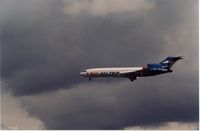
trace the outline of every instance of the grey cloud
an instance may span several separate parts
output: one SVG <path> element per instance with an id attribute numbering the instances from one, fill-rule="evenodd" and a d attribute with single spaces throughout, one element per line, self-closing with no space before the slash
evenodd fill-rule
<path id="1" fill-rule="evenodd" d="M 105 11 L 103 15 L 94 15 L 90 13 L 90 9 L 84 13 L 76 15 L 66 13 L 66 8 L 73 6 L 71 1 L 36 0 L 32 1 L 21 0 L 17 1 L 4 0 L 1 9 L 1 37 L 2 41 L 1 46 L 2 53 L 1 58 L 1 73 L 3 85 L 3 90 L 11 90 L 14 95 L 20 97 L 25 96 L 21 100 L 29 109 L 29 113 L 39 117 L 49 129 L 122 129 L 127 126 L 148 124 L 155 123 L 162 123 L 168 121 L 198 121 L 198 48 L 197 13 L 198 9 L 196 0 L 189 1 L 185 0 L 152 0 L 153 8 L 144 12 L 135 10 L 128 12 L 122 10 L 123 14 L 118 12 L 122 9 L 116 11 L 116 7 L 114 7 L 115 14 L 109 11 Z M 79 72 L 86 68 L 97 67 L 120 66 L 140 66 L 146 63 L 159 62 L 169 55 L 183 55 L 185 59 L 179 62 L 173 67 L 174 71 L 173 73 L 150 78 L 143 78 L 130 84 L 128 79 L 102 80 L 95 80 L 96 84 L 91 83 L 87 85 L 87 80 L 79 76 Z M 88 1 L 87 4 L 95 6 L 94 1 Z M 58 90 L 63 93 L 60 97 L 56 95 Z M 96 120 L 100 121 L 96 123 L 88 124 Z M 83 4 L 76 1 L 80 6 Z M 126 80 L 127 84 L 123 84 Z M 84 99 L 77 98 L 79 96 Z M 54 97 L 54 90 L 56 97 Z"/>
<path id="2" fill-rule="evenodd" d="M 108 84 L 91 83 L 78 85 L 78 88 L 74 88 L 66 90 L 60 90 L 56 92 L 52 93 L 47 93 L 39 95 L 33 96 L 25 96 L 21 98 L 22 103 L 26 105 L 28 111 L 34 115 L 39 116 L 40 120 L 45 121 L 45 126 L 51 129 L 123 129 L 124 127 L 140 125 L 143 126 L 149 126 L 157 123 L 158 126 L 163 123 L 170 121 L 178 121 L 193 122 L 198 120 L 198 97 L 197 93 L 195 91 L 197 87 L 192 89 L 186 88 L 189 86 L 193 87 L 192 83 L 186 87 L 182 82 L 175 86 L 171 83 L 169 84 L 170 79 L 163 78 L 161 81 L 166 84 L 166 87 L 162 87 L 162 84 L 156 84 L 149 86 L 149 83 L 145 82 L 145 80 L 138 80 L 139 82 L 133 84 L 125 82 L 115 82 Z M 156 80 L 152 80 L 152 82 L 156 82 Z"/>
<path id="3" fill-rule="evenodd" d="M 155 128 L 155 126 L 149 126 L 143 127 L 145 126 L 141 127 L 143 126 L 128 127 L 124 129 L 126 130 L 146 130 L 144 129 L 149 130 L 183 130 L 181 129 L 188 130 L 198 130 L 199 126 L 200 125 L 196 122 L 191 123 L 181 122 L 167 122 L 163 124 L 162 124 L 158 126 L 158 124 Z"/>
<path id="4" fill-rule="evenodd" d="M 66 7 L 64 8 L 64 12 L 68 14 L 74 15 L 76 16 L 81 15 L 84 13 L 96 16 L 106 16 L 111 14 L 130 13 L 136 13 L 140 12 L 144 13 L 154 8 L 154 3 L 150 1 L 142 0 L 133 0 L 135 1 L 130 0 L 126 0 L 122 1 L 118 0 L 112 0 L 108 1 L 104 0 L 98 1 L 99 0 L 85 1 L 78 1 L 80 0 L 74 1 L 68 1 L 66 0 Z"/>

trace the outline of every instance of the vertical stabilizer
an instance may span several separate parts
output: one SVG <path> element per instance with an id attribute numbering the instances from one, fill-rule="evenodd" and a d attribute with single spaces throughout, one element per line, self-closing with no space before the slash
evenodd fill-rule
<path id="1" fill-rule="evenodd" d="M 173 66 L 175 62 L 181 59 L 183 59 L 182 56 L 177 56 L 179 57 L 168 57 L 160 63 L 162 67 L 162 68 L 169 69 Z"/>

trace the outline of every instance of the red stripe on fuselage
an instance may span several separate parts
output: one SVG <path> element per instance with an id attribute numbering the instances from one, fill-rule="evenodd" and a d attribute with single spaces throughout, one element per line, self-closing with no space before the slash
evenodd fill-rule
<path id="1" fill-rule="evenodd" d="M 96 77 L 97 75 L 97 73 L 95 72 L 92 72 L 88 73 L 88 76 L 91 77 Z"/>

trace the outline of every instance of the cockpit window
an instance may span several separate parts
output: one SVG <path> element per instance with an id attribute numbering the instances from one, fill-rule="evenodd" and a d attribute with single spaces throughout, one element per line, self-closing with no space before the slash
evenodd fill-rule
<path id="1" fill-rule="evenodd" d="M 87 72 L 85 69 L 83 72 Z"/>

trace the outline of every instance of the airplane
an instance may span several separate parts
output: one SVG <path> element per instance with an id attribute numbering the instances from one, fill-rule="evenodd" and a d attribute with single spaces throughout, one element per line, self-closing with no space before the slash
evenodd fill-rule
<path id="1" fill-rule="evenodd" d="M 162 62 L 154 64 L 147 64 L 147 66 L 145 67 L 127 67 L 103 68 L 95 68 L 87 69 L 81 72 L 80 75 L 81 76 L 88 77 L 90 82 L 92 78 L 101 77 L 123 77 L 128 78 L 132 81 L 133 81 L 140 77 L 145 77 L 158 75 L 166 73 L 170 73 L 174 71 L 171 70 L 171 68 L 175 63 L 177 61 L 184 58 L 182 56 L 174 57 L 170 56 L 163 60 Z"/>

